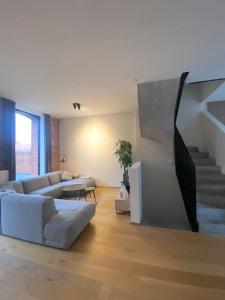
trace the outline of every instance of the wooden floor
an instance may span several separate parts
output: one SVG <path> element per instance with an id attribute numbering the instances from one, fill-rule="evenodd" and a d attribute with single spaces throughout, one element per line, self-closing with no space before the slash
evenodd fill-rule
<path id="1" fill-rule="evenodd" d="M 93 221 L 80 236 L 69 251 L 64 251 L 32 244 L 0 236 L 0 300 L 28 300 L 41 299 L 68 300 L 66 299 L 87 300 L 120 300 L 124 299 L 135 300 L 148 300 L 152 299 L 177 300 L 225 299 L 225 238 L 207 236 L 192 233 L 152 228 L 135 225 L 130 225 L 128 216 L 115 215 L 113 199 L 117 193 L 116 189 L 106 189 L 100 188 L 96 191 L 99 202 L 97 209 L 97 214 Z"/>

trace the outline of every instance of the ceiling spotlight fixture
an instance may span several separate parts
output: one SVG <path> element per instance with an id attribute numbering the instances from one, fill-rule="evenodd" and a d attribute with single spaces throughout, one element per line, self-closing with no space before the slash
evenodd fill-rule
<path id="1" fill-rule="evenodd" d="M 81 106 L 81 104 L 79 103 L 73 103 L 73 106 L 76 111 L 76 109 L 80 110 Z"/>

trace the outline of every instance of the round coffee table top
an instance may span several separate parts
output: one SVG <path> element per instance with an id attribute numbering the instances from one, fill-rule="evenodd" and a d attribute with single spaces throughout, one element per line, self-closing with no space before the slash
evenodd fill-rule
<path id="1" fill-rule="evenodd" d="M 71 192 L 75 191 L 84 190 L 86 186 L 83 184 L 75 184 L 77 185 L 73 185 L 65 187 L 62 189 L 64 192 Z"/>
<path id="2" fill-rule="evenodd" d="M 85 189 L 85 191 L 91 191 L 95 190 L 95 187 L 90 187 L 86 186 Z"/>

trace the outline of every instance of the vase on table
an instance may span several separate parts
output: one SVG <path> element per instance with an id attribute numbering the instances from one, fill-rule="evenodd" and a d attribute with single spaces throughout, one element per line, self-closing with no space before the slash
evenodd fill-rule
<path id="1" fill-rule="evenodd" d="M 120 198 L 125 200 L 129 198 L 129 195 L 127 190 L 124 184 L 122 184 L 122 185 L 119 192 Z"/>

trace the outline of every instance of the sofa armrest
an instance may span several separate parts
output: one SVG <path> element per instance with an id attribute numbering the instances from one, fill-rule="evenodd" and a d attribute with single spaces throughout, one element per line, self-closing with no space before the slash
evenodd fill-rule
<path id="1" fill-rule="evenodd" d="M 13 193 L 4 197 L 1 202 L 1 213 L 2 233 L 6 235 L 29 241 L 39 243 L 43 243 L 43 235 L 44 227 L 47 222 L 53 215 L 57 213 L 53 198 L 36 195 L 25 195 Z"/>

